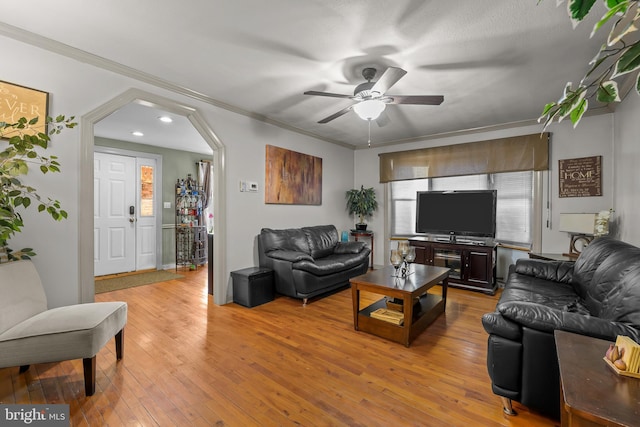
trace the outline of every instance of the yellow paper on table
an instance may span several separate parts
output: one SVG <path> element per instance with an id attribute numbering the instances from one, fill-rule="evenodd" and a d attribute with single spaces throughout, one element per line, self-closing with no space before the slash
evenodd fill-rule
<path id="1" fill-rule="evenodd" d="M 379 308 L 371 313 L 371 317 L 375 318 L 398 325 L 402 325 L 404 318 L 404 314 L 396 311 L 383 308 Z"/>
<path id="2" fill-rule="evenodd" d="M 627 336 L 618 335 L 615 344 L 619 350 L 622 355 L 622 359 L 625 363 L 627 367 L 627 371 L 634 373 L 639 373 L 638 369 L 638 365 L 640 362 L 640 345 Z"/>

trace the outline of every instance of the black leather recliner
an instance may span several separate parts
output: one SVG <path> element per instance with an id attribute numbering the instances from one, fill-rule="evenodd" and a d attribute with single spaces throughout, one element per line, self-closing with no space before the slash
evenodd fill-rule
<path id="1" fill-rule="evenodd" d="M 510 275 L 494 312 L 485 314 L 482 319 L 483 327 L 489 334 L 488 343 L 487 364 L 493 392 L 502 398 L 505 412 L 512 415 L 511 400 L 517 401 L 530 408 L 558 420 L 560 413 L 559 374 L 554 335 L 556 329 L 613 341 L 621 334 L 640 343 L 640 248 L 606 237 L 600 237 L 589 244 L 575 262 L 564 262 L 523 259 L 517 261 L 514 272 Z"/>
<path id="2" fill-rule="evenodd" d="M 339 242 L 337 229 L 332 225 L 317 226 L 278 230 L 263 228 L 258 238 L 259 265 L 274 270 L 275 287 L 278 293 L 291 297 L 303 299 L 303 304 L 307 303 L 308 299 L 349 285 L 349 279 L 366 272 L 368 268 L 370 249 L 365 246 L 363 242 Z"/>

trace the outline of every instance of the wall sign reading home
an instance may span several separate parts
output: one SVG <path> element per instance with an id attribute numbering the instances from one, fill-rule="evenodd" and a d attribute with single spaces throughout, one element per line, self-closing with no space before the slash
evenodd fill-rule
<path id="1" fill-rule="evenodd" d="M 265 204 L 287 204 L 322 205 L 322 158 L 308 155 L 266 144 L 266 165 Z"/>
<path id="2" fill-rule="evenodd" d="M 559 197 L 579 197 L 602 196 L 602 156 L 593 156 L 589 157 L 559 160 Z"/>
<path id="3" fill-rule="evenodd" d="M 48 112 L 48 93 L 2 81 L 0 81 L 0 121 L 10 123 L 14 123 L 23 117 L 29 120 L 39 116 L 39 124 L 44 126 Z M 38 130 L 24 130 L 25 133 L 36 132 L 41 132 L 45 127 L 38 127 Z"/>

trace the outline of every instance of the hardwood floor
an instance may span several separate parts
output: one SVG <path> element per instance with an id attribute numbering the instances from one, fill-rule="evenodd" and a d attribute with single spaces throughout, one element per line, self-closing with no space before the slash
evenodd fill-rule
<path id="1" fill-rule="evenodd" d="M 111 342 L 97 355 L 97 380 L 95 396 L 85 398 L 81 360 L 35 365 L 25 374 L 18 374 L 18 367 L 0 369 L 0 403 L 69 403 L 72 425 L 209 426 L 343 426 L 546 426 L 559 424 L 514 404 L 519 416 L 509 417 L 502 413 L 499 398 L 492 393 L 486 367 L 486 335 L 480 323 L 481 314 L 494 309 L 497 298 L 474 292 L 450 288 L 446 314 L 440 317 L 407 348 L 365 333 L 354 331 L 350 290 L 346 289 L 303 306 L 300 301 L 284 297 L 251 309 L 234 304 L 215 306 L 207 293 L 206 268 L 193 272 L 181 270 L 182 279 L 96 295 L 96 301 L 122 300 L 128 302 L 129 312 L 125 335 L 124 359 L 116 364 L 115 344 Z"/>

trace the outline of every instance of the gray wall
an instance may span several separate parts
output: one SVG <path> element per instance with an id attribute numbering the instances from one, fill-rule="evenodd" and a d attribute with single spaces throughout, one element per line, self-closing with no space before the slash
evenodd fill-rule
<path id="1" fill-rule="evenodd" d="M 633 90 L 626 98 L 623 104 L 616 108 L 614 133 L 615 139 L 615 163 L 616 167 L 614 187 L 615 193 L 615 216 L 617 220 L 618 234 L 622 240 L 640 246 L 640 228 L 638 224 L 640 217 L 640 164 L 640 145 L 639 141 L 640 129 L 640 96 Z"/>
<path id="2" fill-rule="evenodd" d="M 294 227 L 319 224 L 334 224 L 339 229 L 349 229 L 352 223 L 345 210 L 344 192 L 353 186 L 354 151 L 350 149 L 285 130 L 165 89 L 0 35 L 0 49 L 12 53 L 12 60 L 3 62 L 2 80 L 45 91 L 50 93 L 50 115 L 66 114 L 82 117 L 133 88 L 156 95 L 196 110 L 224 147 L 226 205 L 221 207 L 225 211 L 226 223 L 220 224 L 215 235 L 226 237 L 225 264 L 217 267 L 228 281 L 221 284 L 225 300 L 230 301 L 229 271 L 256 265 L 257 259 L 256 237 L 262 227 Z M 82 235 L 80 230 L 87 230 L 86 224 L 81 224 L 78 213 L 93 206 L 80 206 L 80 192 L 92 191 L 92 185 L 79 186 L 79 167 L 88 147 L 81 137 L 82 128 L 78 127 L 53 137 L 48 154 L 58 155 L 62 168 L 61 174 L 29 174 L 25 182 L 37 188 L 41 194 L 60 199 L 70 218 L 61 222 L 53 222 L 31 209 L 24 213 L 25 230 L 11 242 L 17 247 L 35 247 L 38 253 L 33 262 L 41 273 L 50 306 L 54 307 L 82 301 L 82 290 L 93 284 L 80 283 L 79 255 L 80 243 L 89 240 L 91 236 Z M 268 205 L 264 204 L 265 148 L 268 144 L 323 158 L 322 204 L 317 206 Z M 239 180 L 259 182 L 259 191 L 255 193 L 239 192 Z"/>

